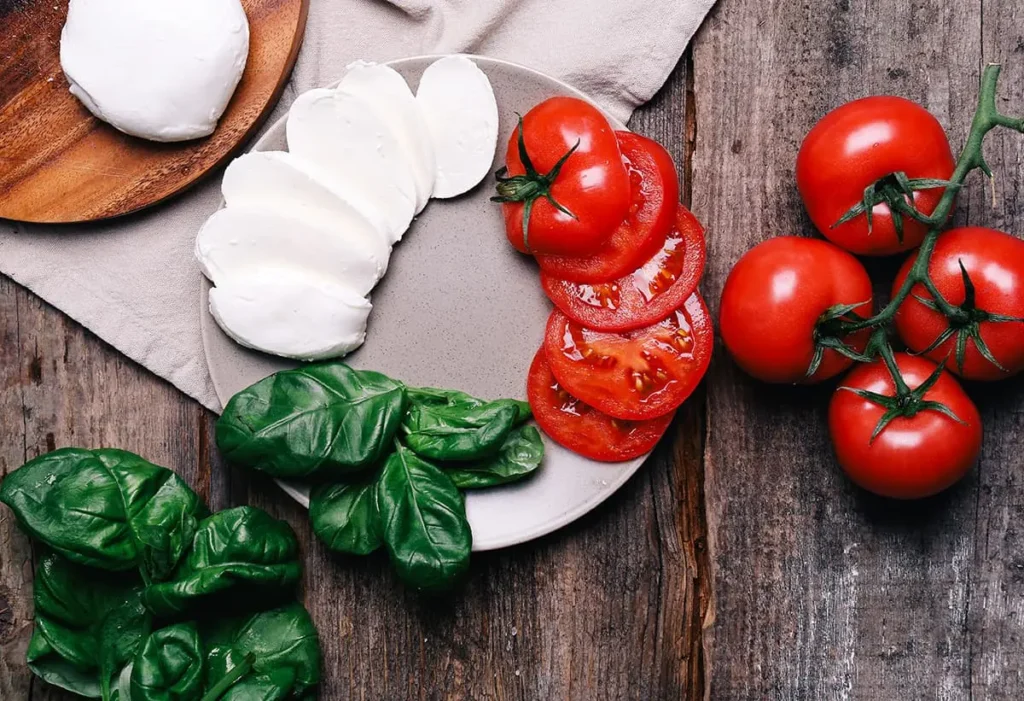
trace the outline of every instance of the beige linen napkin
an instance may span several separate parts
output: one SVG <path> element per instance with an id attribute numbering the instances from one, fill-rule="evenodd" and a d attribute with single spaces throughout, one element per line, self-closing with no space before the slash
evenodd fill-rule
<path id="1" fill-rule="evenodd" d="M 357 59 L 384 61 L 411 55 L 456 52 L 481 54 L 518 62 L 560 78 L 586 92 L 624 122 L 636 107 L 653 96 L 672 70 L 714 0 L 392 0 L 312 0 L 305 40 L 289 85 L 268 124 L 280 117 L 299 92 L 339 80 L 347 63 Z M 121 351 L 215 411 L 221 410 L 208 373 L 200 330 L 200 273 L 192 254 L 195 236 L 203 221 L 219 207 L 219 174 L 174 201 L 125 220 L 70 230 L 0 222 L 0 271 L 44 298 Z"/>

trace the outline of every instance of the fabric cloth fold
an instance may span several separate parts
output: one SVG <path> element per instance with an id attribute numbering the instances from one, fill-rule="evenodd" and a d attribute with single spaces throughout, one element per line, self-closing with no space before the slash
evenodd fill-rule
<path id="1" fill-rule="evenodd" d="M 356 59 L 383 61 L 414 55 L 459 52 L 487 55 L 519 63 L 560 78 L 587 93 L 624 122 L 636 107 L 651 98 L 667 79 L 714 0 L 364 0 L 311 0 L 305 39 L 293 75 L 267 126 L 282 116 L 298 93 L 339 80 L 347 64 Z M 200 272 L 193 256 L 194 237 L 205 219 L 220 206 L 218 173 L 173 201 L 128 218 L 87 226 L 64 227 L 24 225 L 0 221 L 0 272 L 33 291 L 119 350 L 214 411 L 221 408 L 210 379 L 200 331 Z"/>

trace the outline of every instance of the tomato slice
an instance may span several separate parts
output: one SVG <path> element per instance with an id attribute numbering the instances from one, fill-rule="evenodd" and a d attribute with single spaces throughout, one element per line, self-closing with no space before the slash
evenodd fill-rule
<path id="1" fill-rule="evenodd" d="M 663 319 L 682 304 L 696 289 L 704 270 L 706 252 L 703 228 L 689 210 L 679 204 L 675 227 L 664 241 L 660 250 L 634 271 L 612 282 L 602 283 L 577 283 L 558 278 L 542 271 L 541 283 L 547 295 L 564 314 L 577 323 L 598 330 L 623 331 L 644 327 Z"/>
<path id="2" fill-rule="evenodd" d="M 528 399 L 537 423 L 550 438 L 567 449 L 590 459 L 605 462 L 618 462 L 632 459 L 650 452 L 669 426 L 674 416 L 675 411 L 647 421 L 627 421 L 613 418 L 588 406 L 562 389 L 552 374 L 545 351 L 542 347 L 535 357 L 528 376 Z"/>
<path id="3" fill-rule="evenodd" d="M 604 282 L 613 280 L 639 267 L 641 263 L 656 253 L 673 226 L 679 194 L 679 184 L 674 162 L 669 153 L 657 142 L 633 133 L 620 131 L 615 133 L 629 174 L 631 201 L 626 217 L 597 254 L 587 257 L 536 255 L 541 270 L 555 277 L 581 282 Z"/>
<path id="4" fill-rule="evenodd" d="M 650 419 L 673 411 L 692 393 L 706 372 L 713 348 L 713 331 L 709 313 L 700 295 L 695 293 L 665 319 L 642 329 L 620 333 L 592 330 L 572 321 L 558 310 L 553 311 L 548 322 L 544 345 L 553 375 L 566 390 L 587 404 L 616 418 L 634 420 Z"/>

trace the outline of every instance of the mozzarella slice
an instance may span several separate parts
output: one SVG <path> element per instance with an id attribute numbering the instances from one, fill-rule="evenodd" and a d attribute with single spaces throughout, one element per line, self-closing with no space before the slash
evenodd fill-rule
<path id="1" fill-rule="evenodd" d="M 407 230 L 416 211 L 416 187 L 410 166 L 402 154 L 396 137 L 367 101 L 346 92 L 327 89 L 314 89 L 299 96 L 290 109 L 286 127 L 289 152 L 315 165 L 335 190 L 352 194 L 356 204 L 372 217 L 381 222 L 391 242 L 397 242 Z"/>
<path id="2" fill-rule="evenodd" d="M 229 277 L 240 275 L 257 268 L 278 265 L 291 268 L 339 283 L 359 295 L 368 295 L 387 268 L 387 250 L 376 250 L 362 237 L 354 236 L 344 228 L 330 228 L 311 220 L 307 221 L 297 216 L 256 207 L 242 206 L 220 209 L 205 223 L 196 240 L 195 252 L 205 275 L 215 284 L 219 284 Z"/>
<path id="3" fill-rule="evenodd" d="M 416 193 L 416 214 L 423 210 L 432 195 L 436 178 L 436 161 L 430 134 L 420 107 L 404 78 L 390 66 L 359 61 L 350 65 L 338 89 L 365 100 L 377 113 L 397 138 L 401 150 L 412 171 Z"/>
<path id="4" fill-rule="evenodd" d="M 249 45 L 249 25 L 240 0 L 148 0 L 130 3 L 123 0 L 71 0 L 60 44 L 60 62 L 73 94 L 97 117 L 130 135 L 162 142 L 182 141 L 212 134 L 240 80 L 246 64 Z"/>
<path id="5" fill-rule="evenodd" d="M 436 156 L 437 171 L 433 197 L 450 198 L 464 193 L 476 186 L 488 173 L 492 165 L 496 149 L 499 123 L 497 106 L 492 87 L 486 75 L 470 60 L 464 56 L 447 56 L 433 63 L 423 73 L 417 94 L 417 100 L 425 117 L 431 136 Z"/>
<path id="6" fill-rule="evenodd" d="M 316 168 L 287 152 L 269 151 L 248 153 L 234 160 L 227 168 L 222 183 L 222 193 L 229 208 L 244 207 L 267 209 L 318 223 L 362 240 L 380 257 L 389 255 L 391 241 L 351 200 L 328 184 L 326 175 L 317 172 Z"/>
<path id="7" fill-rule="evenodd" d="M 318 360 L 342 356 L 359 347 L 364 342 L 367 320 L 372 306 L 367 300 L 343 286 L 303 273 L 285 268 L 269 267 L 225 279 L 210 291 L 210 312 L 222 329 L 232 338 L 243 346 L 279 356 L 301 360 Z"/>

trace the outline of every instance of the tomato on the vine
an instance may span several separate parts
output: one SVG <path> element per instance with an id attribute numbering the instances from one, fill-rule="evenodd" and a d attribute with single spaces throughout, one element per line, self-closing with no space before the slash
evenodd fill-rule
<path id="1" fill-rule="evenodd" d="M 760 244 L 746 253 L 734 266 L 724 286 L 720 308 L 720 331 L 726 347 L 741 368 L 758 379 L 776 383 L 817 382 L 833 376 L 849 367 L 852 361 L 835 350 L 825 350 L 818 368 L 810 378 L 806 377 L 816 353 L 816 328 L 820 319 L 838 305 L 856 305 L 851 311 L 862 317 L 870 315 L 872 308 L 872 285 L 864 266 L 850 254 L 827 242 L 817 239 L 794 237 L 776 237 Z M 860 332 L 844 340 L 855 351 L 863 351 L 869 333 Z"/>
<path id="2" fill-rule="evenodd" d="M 946 134 L 934 116 L 917 104 L 899 97 L 880 96 L 861 99 L 845 104 L 824 116 L 806 136 L 798 155 L 796 167 L 797 185 L 812 221 L 824 236 L 843 248 L 860 255 L 888 255 L 918 247 L 928 228 L 905 213 L 896 213 L 902 224 L 902 242 L 890 204 L 900 202 L 908 204 L 907 190 L 912 191 L 914 207 L 925 216 L 931 214 L 945 191 L 934 181 L 945 181 L 953 174 L 955 164 Z M 845 223 L 837 224 L 850 210 L 865 202 L 868 187 L 873 187 L 870 228 L 867 213 L 861 212 Z"/>
<path id="3" fill-rule="evenodd" d="M 634 270 L 657 253 L 675 223 L 679 196 L 678 177 L 673 160 L 663 146 L 648 138 L 628 132 L 618 131 L 616 135 L 630 179 L 631 202 L 625 217 L 599 252 L 589 257 L 537 255 L 537 260 L 542 272 L 552 277 L 582 283 L 598 283 L 612 281 Z"/>
<path id="4" fill-rule="evenodd" d="M 565 391 L 553 376 L 547 359 L 545 349 L 541 348 L 534 359 L 529 372 L 527 389 L 529 402 L 538 425 L 555 442 L 578 454 L 597 461 L 616 462 L 633 459 L 649 452 L 663 435 L 673 419 L 675 411 L 647 421 L 630 421 L 613 418 L 585 404 Z"/>
<path id="5" fill-rule="evenodd" d="M 579 98 L 555 97 L 542 102 L 527 113 L 509 140 L 506 161 L 507 174 L 499 173 L 497 201 L 503 202 L 507 236 L 512 245 L 522 252 L 585 256 L 597 253 L 624 219 L 630 204 L 630 180 L 614 131 L 606 118 L 595 106 Z"/>
<path id="6" fill-rule="evenodd" d="M 681 305 L 696 289 L 704 270 L 706 252 L 703 229 L 691 212 L 679 204 L 675 224 L 658 251 L 634 270 L 614 281 L 602 283 L 580 283 L 559 279 L 542 270 L 541 283 L 548 296 L 560 310 L 575 322 L 598 330 L 623 331 L 650 325 L 664 318 Z"/>
<path id="7" fill-rule="evenodd" d="M 980 452 L 982 433 L 981 418 L 975 406 L 956 380 L 947 371 L 942 371 L 931 388 L 924 392 L 922 401 L 937 403 L 953 414 L 955 418 L 933 405 L 921 407 L 913 416 L 896 416 L 875 435 L 887 409 L 878 403 L 858 394 L 857 390 L 893 398 L 896 394 L 895 384 L 885 364 L 881 360 L 854 368 L 833 396 L 829 410 L 830 433 L 839 463 L 852 480 L 865 489 L 883 496 L 904 499 L 922 498 L 942 491 L 961 479 L 976 461 Z M 895 354 L 896 365 L 911 391 L 920 388 L 938 369 L 930 360 L 906 354 Z"/>
<path id="8" fill-rule="evenodd" d="M 650 419 L 673 411 L 692 393 L 706 372 L 713 348 L 713 332 L 709 314 L 699 294 L 694 293 L 682 306 L 658 323 L 641 329 L 620 333 L 592 330 L 571 321 L 556 308 L 549 318 L 544 345 L 552 372 L 562 387 L 587 404 L 616 418 L 632 420 Z"/>
<path id="9" fill-rule="evenodd" d="M 939 235 L 929 263 L 929 275 L 943 299 L 958 308 L 956 316 L 951 320 L 932 306 L 934 301 L 923 285 L 917 284 L 896 314 L 895 323 L 899 335 L 911 350 L 920 353 L 945 338 L 926 354 L 938 362 L 946 358 L 950 370 L 969 380 L 999 380 L 1020 372 L 1024 367 L 1024 242 L 1006 233 L 979 227 L 968 227 L 951 230 Z M 905 262 L 894 283 L 893 294 L 901 288 L 918 256 L 914 255 Z"/>

